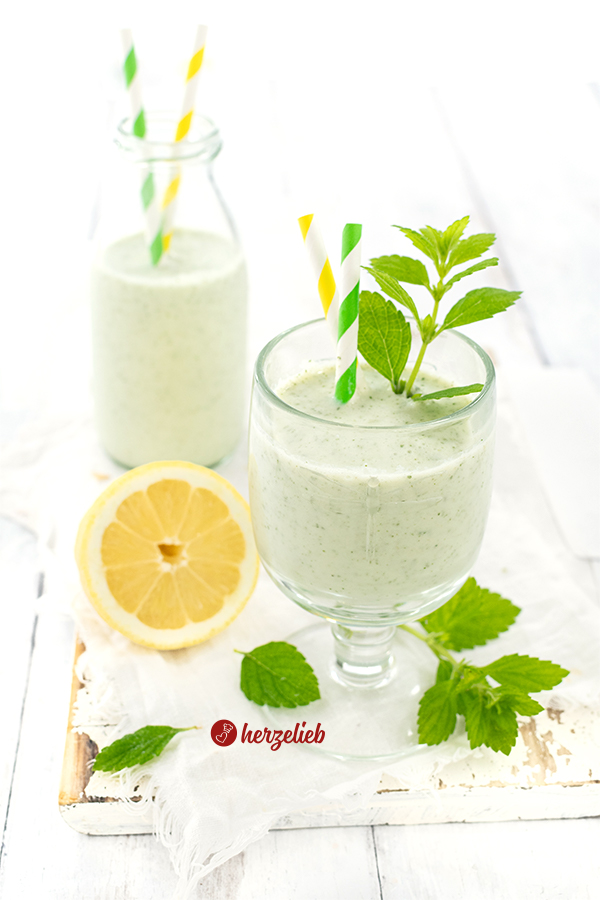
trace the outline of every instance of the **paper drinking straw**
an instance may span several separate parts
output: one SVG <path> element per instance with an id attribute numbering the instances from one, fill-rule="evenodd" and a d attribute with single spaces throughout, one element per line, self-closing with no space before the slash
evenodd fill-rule
<path id="1" fill-rule="evenodd" d="M 176 143 L 183 140 L 188 134 L 195 105 L 200 70 L 203 62 L 207 31 L 207 26 L 199 25 L 197 29 L 193 52 L 188 67 L 185 91 L 180 120 L 178 124 L 175 139 Z"/>
<path id="2" fill-rule="evenodd" d="M 320 231 L 313 215 L 311 214 L 299 218 L 298 220 L 311 266 L 317 281 L 318 290 L 326 319 L 329 326 L 334 344 L 337 348 L 338 338 L 338 296 L 336 286 L 331 267 Z"/>
<path id="3" fill-rule="evenodd" d="M 131 29 L 122 29 L 121 32 L 124 54 L 123 72 L 130 99 L 133 126 L 132 131 L 135 136 L 142 139 L 146 137 L 146 125 L 141 93 L 140 81 L 137 68 L 137 63 Z M 141 199 L 145 215 L 146 231 L 146 240 L 149 250 L 152 264 L 157 265 L 163 253 L 162 216 L 156 192 L 153 173 L 151 171 L 142 179 L 141 192 Z"/>
<path id="4" fill-rule="evenodd" d="M 188 65 L 184 97 L 180 116 L 175 135 L 175 143 L 182 141 L 187 135 L 190 128 L 195 105 L 200 70 L 203 62 L 207 31 L 207 25 L 198 25 L 192 55 Z M 171 242 L 176 204 L 176 200 L 181 179 L 181 170 L 179 166 L 173 166 L 169 178 L 169 184 L 166 190 L 163 202 L 164 217 L 163 250 L 167 251 Z"/>
<path id="5" fill-rule="evenodd" d="M 122 29 L 121 32 L 124 54 L 123 70 L 126 86 L 129 93 L 133 125 L 133 134 L 140 138 L 145 137 L 146 131 L 145 117 L 142 103 L 141 90 L 137 67 L 137 61 L 133 41 L 131 29 Z"/>
<path id="6" fill-rule="evenodd" d="M 340 292 L 341 300 L 338 317 L 337 361 L 336 370 L 335 396 L 342 403 L 348 402 L 354 394 L 356 389 L 359 291 L 362 225 L 357 224 L 346 224 L 343 230 L 340 276 Z"/>

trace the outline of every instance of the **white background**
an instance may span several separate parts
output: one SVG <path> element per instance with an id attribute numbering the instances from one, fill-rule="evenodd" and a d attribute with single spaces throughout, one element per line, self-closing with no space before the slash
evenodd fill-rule
<path id="1" fill-rule="evenodd" d="M 128 24 L 134 31 L 147 105 L 177 109 L 195 23 L 208 22 L 209 36 L 197 107 L 221 125 L 226 144 L 215 172 L 240 228 L 249 259 L 252 294 L 251 355 L 280 328 L 319 313 L 296 224 L 298 214 L 318 212 L 333 258 L 344 221 L 362 221 L 366 255 L 406 251 L 388 225 L 442 226 L 469 212 L 476 227 L 499 231 L 498 249 L 505 271 L 491 274 L 525 290 L 525 303 L 540 311 L 537 324 L 543 352 L 551 362 L 583 365 L 600 377 L 591 330 L 597 326 L 593 303 L 598 267 L 598 166 L 600 138 L 599 55 L 597 49 L 598 6 L 591 2 L 460 2 L 274 2 L 80 2 L 14 3 L 3 15 L 0 61 L 3 90 L 2 321 L 0 352 L 0 396 L 4 409 L 78 408 L 88 404 L 88 341 L 85 317 L 90 223 L 110 131 L 128 107 L 121 79 L 118 28 Z"/>
<path id="2" fill-rule="evenodd" d="M 592 2 L 388 0 L 290 3 L 285 0 L 141 3 L 40 1 L 13 3 L 2 12 L 0 35 L 2 115 L 0 378 L 0 423 L 10 431 L 39 415 L 87 412 L 90 404 L 87 299 L 90 225 L 111 130 L 129 108 L 121 79 L 119 27 L 133 28 L 147 106 L 178 108 L 194 27 L 203 20 L 210 27 L 197 108 L 220 124 L 226 143 L 215 173 L 239 226 L 248 259 L 251 290 L 250 358 L 276 331 L 319 314 L 319 306 L 295 218 L 311 210 L 318 214 L 333 259 L 344 222 L 363 222 L 365 257 L 393 252 L 413 254 L 389 224 L 443 226 L 468 213 L 475 229 L 497 231 L 501 267 L 482 273 L 481 282 L 524 291 L 522 301 L 496 321 L 473 326 L 472 332 L 508 371 L 533 361 L 579 368 L 600 384 L 598 332 L 600 93 L 597 4 Z M 212 874 L 199 896 L 307 900 L 413 900 L 592 900 L 597 892 L 598 819 L 576 821 L 318 830 L 272 834 Z M 72 625 L 67 618 L 37 616 L 33 575 L 36 564 L 33 539 L 8 522 L 0 641 L 0 818 L 6 818 L 0 883 L 22 887 L 5 900 L 29 897 L 147 900 L 168 897 L 174 882 L 166 853 L 149 838 L 85 838 L 65 828 L 55 809 L 69 684 Z M 588 562 L 573 559 L 569 570 L 591 596 L 594 584 Z"/>

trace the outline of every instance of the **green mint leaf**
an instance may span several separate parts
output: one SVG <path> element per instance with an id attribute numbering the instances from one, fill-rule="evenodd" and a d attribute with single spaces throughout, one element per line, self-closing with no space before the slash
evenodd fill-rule
<path id="1" fill-rule="evenodd" d="M 320 698 L 319 684 L 313 670 L 304 657 L 294 646 L 286 642 L 271 642 L 258 647 L 244 655 L 241 667 L 241 689 L 248 699 L 261 706 L 293 708 L 306 705 Z"/>
<path id="2" fill-rule="evenodd" d="M 452 223 L 443 233 L 440 240 L 440 249 L 442 257 L 445 260 L 449 252 L 453 250 L 460 238 L 469 222 L 470 217 L 467 216 Z"/>
<path id="3" fill-rule="evenodd" d="M 512 625 L 520 611 L 512 602 L 479 586 L 474 578 L 470 577 L 459 591 L 444 605 L 420 621 L 427 632 L 439 635 L 438 639 L 447 649 L 457 651 L 482 645 L 495 638 Z"/>
<path id="4" fill-rule="evenodd" d="M 466 730 L 472 750 L 481 745 L 489 746 L 492 750 L 508 755 L 515 744 L 518 732 L 516 713 L 509 699 L 505 698 L 494 702 L 490 697 L 489 693 L 475 685 L 471 690 L 462 694 L 462 707 L 464 711 Z"/>
<path id="5" fill-rule="evenodd" d="M 450 388 L 424 395 L 420 394 L 415 394 L 411 395 L 411 400 L 434 400 L 449 397 L 459 396 L 479 392 L 483 389 L 483 384 L 475 383 L 470 385 Z"/>
<path id="6" fill-rule="evenodd" d="M 456 283 L 463 278 L 471 275 L 478 271 L 482 270 L 486 268 L 498 265 L 499 261 L 498 258 L 489 258 L 491 259 L 482 260 L 476 264 L 458 273 L 446 282 L 445 286 L 445 293 Z"/>
<path id="7" fill-rule="evenodd" d="M 416 322 L 420 325 L 420 318 L 414 301 L 397 280 L 385 272 L 373 268 L 365 267 L 365 269 L 371 273 L 381 288 L 386 294 L 409 310 L 415 318 Z"/>
<path id="8" fill-rule="evenodd" d="M 439 663 L 436 675 L 436 684 L 442 681 L 446 681 L 452 678 L 454 671 L 454 667 L 452 663 L 448 660 L 442 659 Z"/>
<path id="9" fill-rule="evenodd" d="M 419 703 L 418 724 L 419 744 L 436 745 L 448 739 L 455 729 L 457 714 L 455 683 L 451 680 L 441 680 L 425 692 Z"/>
<path id="10" fill-rule="evenodd" d="M 490 233 L 479 233 L 459 241 L 450 254 L 447 264 L 447 269 L 449 270 L 457 265 L 482 256 L 492 245 L 496 238 L 494 234 Z"/>
<path id="11" fill-rule="evenodd" d="M 393 389 L 398 393 L 400 379 L 409 355 L 411 343 L 411 330 L 401 311 L 390 301 L 385 300 L 381 295 L 375 292 L 362 291 L 360 295 L 359 316 L 358 350 L 370 365 L 391 382 Z"/>
<path id="12" fill-rule="evenodd" d="M 497 313 L 504 311 L 513 304 L 521 296 L 521 292 L 513 292 L 491 287 L 485 287 L 470 291 L 450 309 L 439 331 L 462 326 L 477 321 L 493 317 Z"/>
<path id="13" fill-rule="evenodd" d="M 443 250 L 444 245 L 443 242 L 443 232 L 430 226 L 425 226 L 419 230 L 424 239 L 428 241 L 433 246 L 436 248 L 437 254 L 436 268 L 441 263 L 442 263 L 445 257 Z"/>
<path id="14" fill-rule="evenodd" d="M 420 260 L 416 260 L 409 257 L 396 255 L 378 257 L 370 260 L 373 269 L 385 273 L 402 282 L 429 287 L 430 286 L 428 273 L 426 267 Z"/>
<path id="15" fill-rule="evenodd" d="M 94 760 L 93 771 L 115 772 L 136 765 L 145 763 L 158 756 L 177 733 L 192 729 L 148 725 L 132 733 L 125 735 L 101 750 Z"/>
<path id="16" fill-rule="evenodd" d="M 437 265 L 439 264 L 439 252 L 436 241 L 432 242 L 429 236 L 421 232 L 417 232 L 411 229 L 400 226 L 392 226 L 399 229 L 413 244 L 413 245 L 427 256 Z"/>
<path id="17" fill-rule="evenodd" d="M 569 673 L 569 671 L 554 663 L 525 655 L 513 654 L 508 656 L 504 656 L 482 669 L 485 674 L 490 676 L 505 687 L 514 688 L 525 693 L 551 689 L 561 682 Z"/>
<path id="18" fill-rule="evenodd" d="M 544 710 L 544 707 L 537 701 L 532 698 L 526 693 L 513 689 L 507 689 L 501 686 L 500 691 L 500 695 L 508 700 L 518 714 L 526 716 L 533 716 Z"/>

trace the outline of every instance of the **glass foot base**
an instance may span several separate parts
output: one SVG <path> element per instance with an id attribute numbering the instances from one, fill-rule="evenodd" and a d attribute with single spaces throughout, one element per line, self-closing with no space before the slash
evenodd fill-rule
<path id="1" fill-rule="evenodd" d="M 334 638 L 329 624 L 319 622 L 291 635 L 285 639 L 299 649 L 314 670 L 319 682 L 321 699 L 310 704 L 292 709 L 264 708 L 274 727 L 293 731 L 297 722 L 304 731 L 315 731 L 318 723 L 325 736 L 320 743 L 309 743 L 305 745 L 317 752 L 344 759 L 390 759 L 411 755 L 429 749 L 418 743 L 417 726 L 418 704 L 423 692 L 434 683 L 437 663 L 431 651 L 414 638 L 398 630 L 393 642 L 393 661 L 388 682 L 372 688 L 346 686 L 339 681 L 334 655 Z"/>

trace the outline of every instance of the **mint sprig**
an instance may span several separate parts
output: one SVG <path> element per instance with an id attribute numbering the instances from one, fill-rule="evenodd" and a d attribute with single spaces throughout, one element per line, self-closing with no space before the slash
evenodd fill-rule
<path id="1" fill-rule="evenodd" d="M 311 702 L 320 698 L 318 682 L 313 670 L 304 657 L 294 646 L 286 642 L 271 642 L 260 646 L 249 652 L 235 651 L 244 655 L 241 668 L 241 688 L 248 699 L 259 705 L 292 708 L 307 705 Z"/>
<path id="2" fill-rule="evenodd" d="M 403 393 L 415 400 L 434 400 L 482 391 L 483 385 L 475 384 L 450 388 L 424 395 L 412 391 L 428 345 L 446 330 L 489 318 L 509 308 L 520 296 L 521 292 L 486 287 L 470 291 L 449 310 L 442 322 L 438 323 L 439 307 L 443 298 L 460 280 L 484 269 L 498 264 L 498 258 L 488 258 L 456 273 L 446 280 L 448 273 L 458 266 L 480 257 L 489 250 L 495 240 L 495 235 L 488 232 L 462 237 L 469 220 L 468 215 L 441 231 L 426 225 L 418 231 L 395 225 L 434 265 L 437 278 L 433 278 L 423 262 L 408 256 L 388 255 L 371 259 L 371 266 L 366 268 L 389 300 L 376 293 L 363 291 L 360 296 L 358 349 L 367 362 L 389 380 L 395 393 Z M 394 320 L 394 313 L 401 316 L 400 323 L 406 322 L 396 304 L 408 309 L 413 317 L 422 342 L 419 352 L 410 372 L 405 374 L 408 356 L 404 359 L 406 346 L 410 352 L 410 341 L 400 327 L 389 331 L 389 323 Z M 420 316 L 416 303 L 402 284 L 423 286 L 433 298 L 433 310 L 424 316 Z M 385 340 L 374 340 L 376 334 L 386 335 Z M 389 364 L 390 358 L 397 362 L 392 368 Z"/>
<path id="3" fill-rule="evenodd" d="M 507 755 L 515 744 L 518 731 L 516 714 L 532 716 L 544 709 L 530 694 L 554 688 L 569 672 L 557 664 L 525 655 L 514 654 L 501 657 L 488 665 L 479 667 L 464 659 L 457 660 L 451 652 L 483 645 L 508 629 L 521 610 L 505 598 L 478 585 L 474 578 L 469 578 L 463 587 L 447 604 L 421 620 L 422 632 L 408 625 L 399 626 L 405 631 L 425 642 L 436 655 L 439 661 L 435 684 L 425 692 L 419 704 L 418 725 L 420 743 L 435 745 L 447 740 L 454 731 L 459 715 L 463 715 L 471 749 L 483 745 Z"/>

